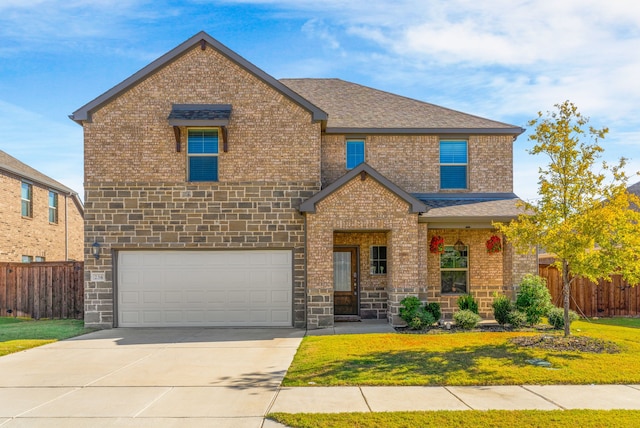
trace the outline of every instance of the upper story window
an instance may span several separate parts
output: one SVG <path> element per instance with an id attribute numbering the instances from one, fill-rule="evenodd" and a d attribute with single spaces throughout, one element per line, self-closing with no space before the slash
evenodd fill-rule
<path id="1" fill-rule="evenodd" d="M 41 256 L 35 256 L 35 262 L 46 262 L 45 257 Z"/>
<path id="2" fill-rule="evenodd" d="M 354 168 L 365 161 L 365 141 L 361 139 L 359 140 L 346 140 L 346 168 L 349 170 Z"/>
<path id="3" fill-rule="evenodd" d="M 467 148 L 467 141 L 440 141 L 440 189 L 468 189 L 467 172 L 468 163 Z"/>
<path id="4" fill-rule="evenodd" d="M 218 155 L 219 151 L 218 134 L 218 129 L 212 128 L 205 129 L 188 129 L 187 151 L 188 165 L 188 181 L 200 182 L 213 181 L 218 181 Z"/>
<path id="5" fill-rule="evenodd" d="M 22 255 L 21 259 L 22 261 L 22 263 L 29 263 L 33 262 L 33 257 L 28 255 Z"/>
<path id="6" fill-rule="evenodd" d="M 21 215 L 24 217 L 32 217 L 33 213 L 32 206 L 33 206 L 32 193 L 32 186 L 30 183 L 22 182 L 21 185 Z"/>
<path id="7" fill-rule="evenodd" d="M 49 223 L 58 223 L 58 194 L 55 192 L 49 190 L 49 195 L 48 200 L 49 208 L 48 212 L 49 218 Z"/>

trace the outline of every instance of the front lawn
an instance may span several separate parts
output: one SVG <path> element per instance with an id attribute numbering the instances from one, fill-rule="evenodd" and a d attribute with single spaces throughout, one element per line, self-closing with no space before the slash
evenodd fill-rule
<path id="1" fill-rule="evenodd" d="M 577 321 L 572 326 L 572 334 L 610 341 L 620 349 L 619 353 L 594 353 L 554 350 L 517 346 L 509 340 L 516 337 L 546 334 L 561 335 L 561 332 L 528 333 L 522 332 L 480 332 L 445 334 L 380 334 L 313 336 L 305 337 L 283 382 L 284 386 L 335 385 L 501 385 L 528 384 L 627 384 L 640 383 L 640 335 L 636 329 Z M 531 364 L 535 359 L 550 362 L 551 367 L 542 367 Z"/>
<path id="2" fill-rule="evenodd" d="M 20 318 L 4 317 L 0 317 L 0 356 L 16 352 L 87 333 L 82 320 L 69 319 L 55 320 L 35 320 Z"/>
<path id="3" fill-rule="evenodd" d="M 364 413 L 321 414 L 288 414 L 278 413 L 269 415 L 270 418 L 293 428 L 321 428 L 344 427 L 373 428 L 379 427 L 392 428 L 427 427 L 490 427 L 547 428 L 577 426 L 582 428 L 621 427 L 630 427 L 637 426 L 640 419 L 640 411 L 624 410 L 568 410 L 546 411 L 500 411 L 496 410 L 488 411 L 469 410 L 465 411 L 402 412 Z"/>

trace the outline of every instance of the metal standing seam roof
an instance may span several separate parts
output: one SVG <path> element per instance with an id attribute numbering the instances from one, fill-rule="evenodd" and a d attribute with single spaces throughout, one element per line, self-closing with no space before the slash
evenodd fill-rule
<path id="1" fill-rule="evenodd" d="M 351 132 L 380 133 L 445 133 L 504 134 L 516 136 L 524 132 L 523 128 L 483 118 L 398 95 L 338 79 L 311 79 L 280 79 L 281 82 L 328 113 L 326 133 L 347 133 Z"/>

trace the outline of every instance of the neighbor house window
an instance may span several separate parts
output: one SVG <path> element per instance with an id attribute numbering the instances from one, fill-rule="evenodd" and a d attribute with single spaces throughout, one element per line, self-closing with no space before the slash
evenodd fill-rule
<path id="1" fill-rule="evenodd" d="M 55 192 L 49 191 L 49 195 L 48 199 L 49 209 L 48 213 L 49 215 L 49 222 L 52 223 L 58 223 L 58 194 Z"/>
<path id="2" fill-rule="evenodd" d="M 22 182 L 21 185 L 21 215 L 24 217 L 32 217 L 32 186 L 30 183 Z"/>
<path id="3" fill-rule="evenodd" d="M 440 141 L 440 189 L 465 189 L 468 187 L 467 182 L 467 169 L 468 165 L 467 150 L 467 141 Z"/>
<path id="4" fill-rule="evenodd" d="M 45 262 L 45 257 L 40 256 L 36 256 L 35 258 L 35 262 Z"/>
<path id="5" fill-rule="evenodd" d="M 187 153 L 188 161 L 188 180 L 196 182 L 211 181 L 218 181 L 218 129 L 188 129 Z"/>
<path id="6" fill-rule="evenodd" d="M 352 169 L 365 161 L 365 144 L 364 140 L 346 140 L 346 169 Z"/>
<path id="7" fill-rule="evenodd" d="M 386 246 L 370 246 L 370 274 L 387 274 L 387 250 Z"/>
<path id="8" fill-rule="evenodd" d="M 33 257 L 31 256 L 26 255 L 22 255 L 22 263 L 31 263 L 33 261 Z"/>
<path id="9" fill-rule="evenodd" d="M 468 292 L 468 246 L 464 246 L 464 250 L 458 251 L 452 246 L 445 246 L 444 251 L 440 256 L 441 290 L 442 294 L 456 294 Z"/>

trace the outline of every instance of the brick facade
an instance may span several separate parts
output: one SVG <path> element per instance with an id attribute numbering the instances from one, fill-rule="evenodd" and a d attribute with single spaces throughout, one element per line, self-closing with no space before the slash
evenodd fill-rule
<path id="1" fill-rule="evenodd" d="M 365 140 L 365 161 L 384 176 L 409 193 L 430 193 L 439 191 L 439 137 L 434 135 L 366 135 Z M 469 187 L 468 192 L 513 192 L 513 185 L 512 136 L 472 136 L 465 138 L 468 142 Z M 334 181 L 346 173 L 346 135 L 322 135 L 322 184 L 326 185 Z"/>
<path id="2" fill-rule="evenodd" d="M 85 262 L 86 287 L 85 320 L 88 326 L 111 327 L 114 321 L 113 255 L 119 250 L 137 248 L 154 249 L 289 248 L 294 250 L 293 294 L 295 326 L 305 326 L 305 262 L 304 219 L 298 210 L 299 204 L 320 189 L 320 124 L 312 121 L 310 113 L 211 47 L 202 51 L 198 45 L 93 113 L 92 122 L 85 123 L 86 236 L 85 243 L 87 255 L 93 242 L 101 243 L 103 256 L 97 260 L 88 255 Z M 228 152 L 219 149 L 219 183 L 186 183 L 186 152 L 176 152 L 174 132 L 167 119 L 172 103 L 197 104 L 209 103 L 232 104 L 232 112 L 228 127 Z M 105 273 L 105 282 L 91 282 L 92 271 Z M 186 131 L 181 132 L 184 147 Z"/>
<path id="3" fill-rule="evenodd" d="M 32 183 L 32 217 L 28 218 L 21 215 L 21 189 L 22 177 L 9 173 L 0 170 L 0 262 L 21 262 L 23 255 L 32 257 L 34 261 L 38 257 L 42 257 L 47 261 L 83 260 L 84 256 L 83 233 L 83 219 L 81 210 L 74 199 L 64 193 L 58 193 L 58 223 L 49 223 L 49 187 L 27 180 Z"/>
<path id="4" fill-rule="evenodd" d="M 313 119 L 313 112 L 286 95 L 271 81 L 212 45 L 199 41 L 123 90 L 113 93 L 81 119 L 85 134 L 85 325 L 106 328 L 114 326 L 114 268 L 118 251 L 136 249 L 291 249 L 293 253 L 293 318 L 295 327 L 319 328 L 333 325 L 333 248 L 337 245 L 351 245 L 360 248 L 359 314 L 362 318 L 387 319 L 394 325 L 402 325 L 398 315 L 401 299 L 414 294 L 425 300 L 441 302 L 445 314 L 450 318 L 457 296 L 441 296 L 438 258 L 427 251 L 430 237 L 437 232 L 453 243 L 458 237 L 470 246 L 470 291 L 479 299 L 482 316 L 489 317 L 492 291 L 505 291 L 529 264 L 509 251 L 487 255 L 484 243 L 492 233 L 492 229 L 430 229 L 418 212 L 412 212 L 404 193 L 434 193 L 439 191 L 439 135 L 366 135 L 365 162 L 395 185 L 386 187 L 370 175 L 358 175 L 318 202 L 315 212 L 300 213 L 300 204 L 345 175 L 345 135 L 324 134 L 326 124 Z M 182 150 L 177 150 L 174 130 L 167 120 L 173 104 L 230 104 L 232 108 L 228 126 L 227 152 L 219 148 L 217 183 L 191 183 L 187 181 L 186 127 L 179 127 Z M 468 135 L 468 193 L 512 193 L 512 135 Z M 387 245 L 387 273 L 373 276 L 368 270 L 370 245 Z M 92 243 L 100 243 L 100 259 L 90 255 Z M 104 281 L 92 281 L 93 272 L 104 273 Z"/>
<path id="5" fill-rule="evenodd" d="M 426 292 L 425 284 L 419 284 L 418 267 L 419 263 L 418 222 L 418 213 L 410 213 L 406 202 L 391 192 L 371 177 L 362 178 L 357 176 L 317 204 L 315 213 L 307 213 L 307 252 L 308 256 L 307 281 L 308 328 L 319 328 L 333 325 L 333 245 L 346 243 L 360 245 L 361 258 L 360 262 L 361 270 L 368 265 L 368 250 L 362 251 L 362 243 L 386 241 L 388 262 L 388 272 L 386 276 L 387 316 L 393 323 L 399 323 L 397 316 L 400 302 L 406 295 Z M 380 285 L 372 281 L 363 283 L 368 300 Z M 365 231 L 372 236 L 356 238 L 354 233 L 344 233 Z M 370 301 L 361 302 L 360 313 L 364 313 L 370 309 L 361 305 L 374 302 Z M 362 260 L 364 251 L 367 264 Z M 375 316 L 383 315 L 380 310 Z"/>

